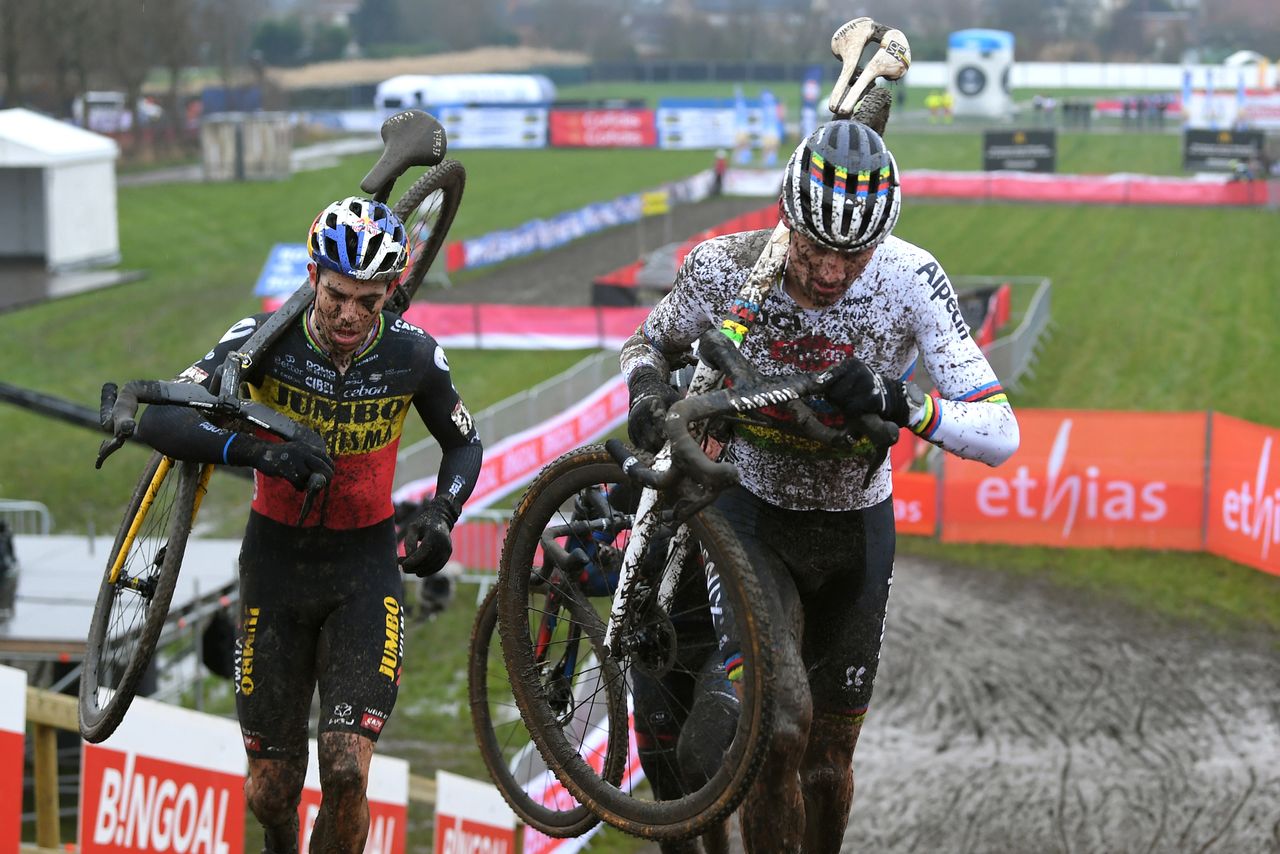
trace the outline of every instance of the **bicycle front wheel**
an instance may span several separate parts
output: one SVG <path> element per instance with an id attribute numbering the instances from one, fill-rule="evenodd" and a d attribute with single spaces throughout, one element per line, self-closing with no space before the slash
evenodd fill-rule
<path id="1" fill-rule="evenodd" d="M 497 639 L 497 587 L 490 590 L 478 611 L 472 634 L 469 661 L 469 692 L 474 733 L 489 774 L 514 812 L 529 826 L 549 836 L 563 838 L 579 836 L 599 823 L 599 817 L 572 797 L 542 760 L 516 707 Z M 560 719 L 566 726 L 589 727 L 600 737 L 592 740 L 590 761 L 600 762 L 604 774 L 616 783 L 621 779 L 626 741 L 626 701 L 621 689 L 605 693 L 602 704 L 572 707 L 572 697 L 595 696 L 591 688 L 600 673 L 602 623 L 594 634 L 560 638 L 556 675 L 565 707 Z"/>
<path id="2" fill-rule="evenodd" d="M 135 489 L 110 552 L 90 624 L 79 689 L 79 722 L 82 738 L 95 744 L 109 738 L 122 720 L 149 665 L 166 618 L 195 513 L 214 467 L 176 462 L 158 453 L 152 456 Z"/>
<path id="3" fill-rule="evenodd" d="M 666 610 L 649 597 L 637 594 L 620 624 L 617 659 L 610 657 L 605 675 L 623 679 L 635 705 L 635 737 L 641 763 L 619 784 L 604 778 L 585 760 L 573 734 L 556 725 L 555 696 L 539 676 L 545 668 L 539 657 L 538 598 L 546 588 L 567 583 L 551 558 L 584 548 L 593 563 L 574 582 L 625 553 L 633 518 L 616 509 L 630 503 L 619 496 L 632 487 L 606 450 L 597 444 L 568 453 L 544 468 L 520 500 L 505 542 L 499 576 L 499 629 L 513 693 L 538 748 L 571 793 L 607 822 L 634 835 L 664 841 L 691 839 L 719 823 L 741 802 L 763 759 L 772 731 L 773 709 L 769 625 L 760 610 L 761 588 L 728 524 L 710 507 L 689 520 L 696 542 L 688 581 L 702 587 L 700 605 L 679 595 Z M 713 580 L 716 604 L 734 614 L 733 634 L 740 647 L 740 675 L 731 688 L 715 691 L 735 707 L 712 728 L 714 745 L 679 743 L 663 754 L 661 741 L 694 720 L 709 691 L 701 676 L 707 662 L 710 619 L 705 579 Z M 719 657 L 712 632 L 709 654 Z M 608 599 L 601 597 L 598 608 L 608 611 Z M 584 514 L 583 507 L 593 505 L 600 510 Z"/>
<path id="4" fill-rule="evenodd" d="M 386 304 L 388 310 L 402 315 L 420 287 L 443 245 L 460 204 L 465 186 L 466 175 L 463 165 L 459 161 L 445 160 L 430 170 L 413 184 L 394 205 L 393 211 L 404 223 L 411 242 L 411 252 L 403 275 L 398 286 Z"/>

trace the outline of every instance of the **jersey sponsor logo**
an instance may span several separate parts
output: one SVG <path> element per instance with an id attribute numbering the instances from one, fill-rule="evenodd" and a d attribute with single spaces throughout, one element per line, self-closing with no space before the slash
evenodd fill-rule
<path id="1" fill-rule="evenodd" d="M 306 362 L 306 369 L 310 374 L 321 377 L 335 382 L 338 376 L 336 370 L 326 367 L 309 359 Z"/>
<path id="2" fill-rule="evenodd" d="M 208 372 L 201 368 L 197 364 L 189 367 L 178 376 L 177 382 L 186 382 L 198 384 L 202 383 L 209 376 Z"/>
<path id="3" fill-rule="evenodd" d="M 325 379 L 310 375 L 304 377 L 304 385 L 309 388 L 320 393 L 332 396 L 334 393 L 334 387 L 332 383 Z"/>
<path id="4" fill-rule="evenodd" d="M 931 288 L 930 299 L 942 301 L 945 307 L 949 312 L 953 326 L 962 339 L 969 337 L 969 329 L 961 314 L 957 297 L 953 287 L 945 274 L 936 262 L 929 262 L 915 271 L 924 281 L 927 286 Z"/>
<path id="5" fill-rule="evenodd" d="M 392 332 L 403 331 L 425 336 L 425 331 L 418 327 L 406 321 L 402 318 L 397 318 L 392 325 Z"/>
<path id="6" fill-rule="evenodd" d="M 446 372 L 450 371 L 450 369 L 445 351 L 441 346 L 437 345 L 434 353 L 433 360 L 437 367 Z"/>
<path id="7" fill-rule="evenodd" d="M 257 628 L 260 617 L 260 608 L 246 608 L 242 616 L 244 628 L 242 640 L 238 638 L 234 659 L 234 671 L 233 675 L 236 692 L 250 697 L 255 689 L 253 674 L 254 645 L 256 641 Z"/>
<path id="8" fill-rule="evenodd" d="M 343 390 L 342 397 L 348 399 L 384 396 L 389 389 L 389 385 L 372 386 L 361 384 L 354 387 L 344 386 Z"/>
<path id="9" fill-rule="evenodd" d="M 451 419 L 463 437 L 469 437 L 474 429 L 474 423 L 471 415 L 463 402 L 460 399 L 455 405 L 450 414 Z"/>
<path id="10" fill-rule="evenodd" d="M 790 366 L 799 371 L 810 372 L 824 369 L 846 360 L 855 353 L 851 343 L 838 343 L 823 335 L 809 335 L 797 338 L 775 340 L 769 346 L 769 357 L 773 360 Z"/>
<path id="11" fill-rule="evenodd" d="M 257 323 L 256 318 L 252 317 L 247 317 L 236 322 L 222 337 L 218 343 L 220 344 L 240 338 L 246 337 L 255 327 Z"/>
<path id="12" fill-rule="evenodd" d="M 403 655 L 403 636 L 400 616 L 401 612 L 399 601 L 392 597 L 384 597 L 385 619 L 385 637 L 382 657 L 379 667 L 379 673 L 399 684 L 400 668 Z"/>
<path id="13" fill-rule="evenodd" d="M 338 402 L 311 391 L 294 387 L 269 376 L 254 392 L 254 397 L 310 427 L 322 436 L 329 452 L 334 456 L 367 453 L 382 449 L 398 438 L 410 396 L 406 395 Z"/>

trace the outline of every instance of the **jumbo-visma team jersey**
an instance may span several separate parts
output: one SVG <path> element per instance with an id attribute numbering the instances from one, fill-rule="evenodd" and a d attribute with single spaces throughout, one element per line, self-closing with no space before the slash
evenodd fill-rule
<path id="1" fill-rule="evenodd" d="M 443 448 L 479 442 L 471 415 L 454 389 L 445 352 L 429 334 L 392 313 L 382 312 L 372 342 L 356 355 L 343 375 L 309 335 L 304 318 L 293 324 L 245 376 L 252 398 L 315 430 L 323 438 L 336 469 L 329 488 L 318 498 L 303 525 L 342 529 L 362 528 L 379 522 L 394 514 L 391 498 L 397 451 L 406 415 L 413 406 Z M 268 477 L 255 470 L 254 511 L 287 525 L 297 525 L 304 495 L 283 478 Z M 209 387 L 212 373 L 269 315 L 260 314 L 238 321 L 208 353 L 182 376 Z"/>

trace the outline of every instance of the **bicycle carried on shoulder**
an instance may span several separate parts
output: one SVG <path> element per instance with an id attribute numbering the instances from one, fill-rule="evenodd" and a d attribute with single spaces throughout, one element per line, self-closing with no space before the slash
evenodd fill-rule
<path id="1" fill-rule="evenodd" d="M 897 437 L 897 427 L 867 415 L 849 433 L 824 426 L 801 400 L 822 393 L 831 371 L 763 379 L 737 350 L 785 262 L 790 232 L 779 222 L 723 322 L 699 339 L 699 363 L 686 397 L 669 407 L 665 428 L 669 443 L 651 460 L 616 441 L 571 452 L 546 467 L 528 489 L 513 514 L 502 555 L 498 585 L 498 631 L 513 694 L 529 736 L 558 778 L 579 802 L 606 821 L 632 834 L 664 841 L 686 840 L 711 830 L 740 804 L 761 764 L 772 733 L 772 637 L 775 629 L 757 606 L 763 590 L 728 523 L 711 504 L 719 492 L 738 481 L 735 467 L 713 459 L 718 428 L 706 424 L 758 419 L 764 406 L 785 408 L 789 430 L 845 450 L 864 440 L 874 451 L 870 471 L 876 471 Z M 884 89 L 868 89 L 877 77 L 900 78 L 911 58 L 902 33 L 860 18 L 838 29 L 831 46 L 846 68 L 830 101 L 832 111 L 846 116 L 866 91 L 855 117 L 883 130 L 892 100 Z M 641 786 L 635 765 L 619 759 L 629 754 L 626 726 L 609 715 L 587 730 L 567 725 L 584 708 L 633 708 L 637 748 L 671 735 L 659 722 L 673 718 L 678 730 L 699 715 L 699 702 L 718 693 L 723 699 L 714 745 L 671 744 L 676 784 Z M 595 554 L 616 557 L 618 578 L 610 607 L 601 615 L 582 584 L 583 570 L 604 562 L 576 543 L 594 540 Z M 591 693 L 561 691 L 566 660 L 576 662 L 587 644 L 599 651 Z M 707 664 L 706 638 L 693 628 L 690 608 L 710 612 L 714 642 L 733 636 L 719 673 Z M 577 509 L 589 493 L 602 493 L 611 512 L 583 519 Z M 706 589 L 701 604 L 688 604 L 689 575 Z M 622 486 L 641 491 L 636 503 L 611 500 Z M 872 41 L 882 46 L 863 66 L 862 48 Z M 727 375 L 733 388 L 716 388 Z M 621 763 L 632 773 L 618 778 Z"/>
<path id="2" fill-rule="evenodd" d="M 161 637 L 190 532 L 215 466 L 175 461 L 157 452 L 152 455 L 139 479 L 116 534 L 91 618 L 79 689 L 80 734 L 89 742 L 102 742 L 117 729 L 139 687 Z M 465 186 L 465 170 L 460 162 L 445 159 L 447 145 L 444 130 L 431 115 L 412 109 L 389 117 L 380 128 L 385 150 L 359 186 L 373 198 L 386 203 L 397 180 L 413 167 L 428 168 L 392 205 L 411 238 L 410 259 L 385 310 L 403 314 L 438 255 L 459 206 Z M 263 405 L 244 398 L 240 378 L 312 304 L 315 292 L 307 282 L 298 288 L 219 369 L 213 392 L 191 382 L 149 380 L 128 382 L 122 389 L 111 383 L 103 386 L 100 421 L 111 437 L 102 443 L 96 463 L 97 468 L 134 434 L 139 404 L 193 407 L 220 422 L 254 425 L 286 440 L 304 440 L 324 446 L 316 432 Z M 316 474 L 308 485 L 303 519 L 317 493 L 327 484 Z"/>

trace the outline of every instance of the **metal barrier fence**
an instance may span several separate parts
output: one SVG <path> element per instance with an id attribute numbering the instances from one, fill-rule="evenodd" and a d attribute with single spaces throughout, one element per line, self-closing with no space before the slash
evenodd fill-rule
<path id="1" fill-rule="evenodd" d="M 0 521 L 6 523 L 9 531 L 14 534 L 24 535 L 29 534 L 46 535 L 53 530 L 53 519 L 46 505 L 40 502 L 28 500 L 0 499 Z"/>
<path id="2" fill-rule="evenodd" d="M 576 405 L 618 373 L 618 354 L 614 351 L 602 351 L 584 359 L 566 371 L 473 415 L 481 439 L 487 446 L 526 430 Z M 396 486 L 435 475 L 438 471 L 441 457 L 440 448 L 434 438 L 429 437 L 401 450 L 398 455 L 396 478 Z"/>
<path id="3" fill-rule="evenodd" d="M 1051 324 L 1050 296 L 1051 286 L 1048 278 L 1024 277 L 992 279 L 995 284 L 1006 282 L 1016 289 L 1023 290 L 1034 286 L 1035 290 L 1013 331 L 998 338 L 986 350 L 988 361 L 1006 389 L 1017 390 L 1024 379 L 1032 374 L 1033 363 L 1044 334 Z"/>

